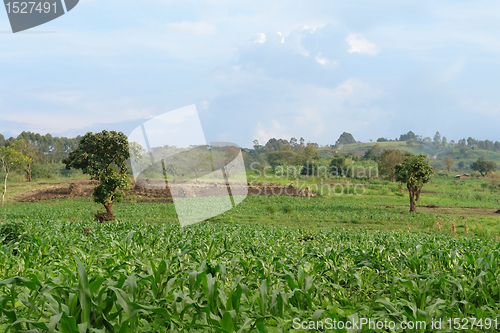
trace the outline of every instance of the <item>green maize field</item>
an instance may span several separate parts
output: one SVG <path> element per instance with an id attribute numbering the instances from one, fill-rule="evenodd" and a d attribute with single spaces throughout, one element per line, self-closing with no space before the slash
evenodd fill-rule
<path id="1" fill-rule="evenodd" d="M 6 332 L 293 332 L 293 320 L 320 321 L 328 318 L 345 321 L 366 318 L 396 321 L 424 321 L 430 325 L 425 329 L 405 330 L 405 332 L 432 332 L 430 320 L 458 318 L 498 318 L 500 303 L 500 244 L 489 238 L 452 236 L 448 233 L 426 232 L 368 231 L 356 226 L 350 230 L 336 226 L 317 229 L 264 224 L 247 219 L 245 223 L 236 221 L 249 214 L 270 215 L 278 219 L 307 216 L 308 204 L 326 208 L 333 204 L 329 199 L 269 198 L 265 203 L 278 206 L 289 205 L 294 208 L 270 212 L 259 198 L 247 198 L 239 208 L 218 218 L 184 228 L 177 226 L 172 205 L 150 203 L 117 205 L 116 212 L 121 221 L 102 224 L 91 222 L 90 213 L 97 206 L 86 199 L 55 201 L 31 204 L 13 204 L 0 212 L 0 331 Z M 478 327 L 471 330 L 495 333 L 495 327 Z M 428 218 L 423 213 L 413 223 L 425 223 Z M 373 332 L 367 327 L 355 332 Z"/>

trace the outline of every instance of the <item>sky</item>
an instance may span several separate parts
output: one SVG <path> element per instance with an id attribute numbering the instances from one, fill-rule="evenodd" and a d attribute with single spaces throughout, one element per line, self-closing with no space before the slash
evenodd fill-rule
<path id="1" fill-rule="evenodd" d="M 27 31 L 12 34 L 6 11 L 0 10 L 0 132 L 7 136 L 26 131 L 71 136 L 104 129 L 122 130 L 127 135 L 137 126 L 151 118 L 185 106 L 196 105 L 207 141 L 229 141 L 248 148 L 256 138 L 262 144 L 270 138 L 301 138 L 324 145 L 334 143 L 343 132 L 350 132 L 359 141 L 375 140 L 380 137 L 395 138 L 411 130 L 420 135 L 433 137 L 437 130 L 449 140 L 472 137 L 500 141 L 500 1 L 346 1 L 316 0 L 303 1 L 155 0 L 82 0 L 73 10 L 55 20 Z"/>

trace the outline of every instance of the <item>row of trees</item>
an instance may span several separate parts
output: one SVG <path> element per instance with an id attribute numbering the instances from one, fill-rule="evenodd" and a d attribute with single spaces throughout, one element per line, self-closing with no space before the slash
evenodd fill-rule
<path id="1" fill-rule="evenodd" d="M 376 142 L 400 141 L 413 142 L 429 143 L 433 143 L 436 148 L 444 146 L 448 144 L 456 144 L 463 147 L 468 147 L 474 149 L 476 148 L 485 150 L 494 151 L 500 151 L 500 142 L 496 141 L 494 142 L 490 140 L 478 140 L 471 137 L 467 139 L 464 138 L 460 139 L 456 142 L 454 140 L 448 141 L 446 137 L 441 135 L 439 131 L 436 132 L 433 138 L 429 137 L 424 137 L 420 135 L 416 135 L 413 131 L 409 131 L 409 132 L 405 134 L 401 134 L 400 137 L 393 140 L 388 139 L 384 137 L 378 138 Z"/>

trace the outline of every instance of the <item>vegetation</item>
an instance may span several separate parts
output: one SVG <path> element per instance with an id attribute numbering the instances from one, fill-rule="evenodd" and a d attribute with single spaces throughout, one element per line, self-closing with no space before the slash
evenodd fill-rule
<path id="1" fill-rule="evenodd" d="M 483 177 L 487 175 L 489 173 L 493 172 L 497 170 L 497 165 L 494 161 L 490 161 L 478 160 L 477 161 L 471 164 L 471 169 L 475 171 L 478 171 Z"/>
<path id="2" fill-rule="evenodd" d="M 410 212 L 416 212 L 415 196 L 419 196 L 423 186 L 430 181 L 431 177 L 434 175 L 434 171 L 428 162 L 426 155 L 420 154 L 421 155 L 408 157 L 401 163 L 396 165 L 395 170 L 396 180 L 406 185 L 408 190 L 410 201 Z"/>
<path id="3" fill-rule="evenodd" d="M 87 197 L 36 202 L 17 202 L 33 190 L 50 189 L 69 185 L 57 161 L 47 162 L 35 154 L 30 174 L 36 181 L 28 182 L 27 164 L 23 162 L 8 176 L 9 190 L 6 207 L 0 211 L 0 332 L 294 332 L 294 318 L 315 322 L 328 319 L 344 321 L 365 318 L 382 321 L 425 321 L 428 329 L 405 332 L 431 331 L 430 320 L 466 319 L 499 320 L 500 298 L 500 248 L 499 241 L 500 176 L 493 171 L 482 175 L 474 170 L 469 179 L 455 179 L 453 170 L 466 170 L 474 161 L 500 161 L 500 153 L 468 145 L 467 141 L 432 140 L 409 132 L 396 140 L 374 143 L 354 143 L 321 147 L 303 139 L 271 139 L 264 146 L 255 141 L 253 149 L 244 150 L 249 181 L 256 184 L 275 183 L 299 189 L 306 186 L 317 195 L 309 198 L 282 196 L 250 196 L 232 210 L 201 223 L 184 228 L 179 228 L 175 208 L 163 198 L 148 198 L 137 192 L 123 192 L 132 176 L 127 173 L 128 148 L 125 135 L 113 132 L 87 133 L 64 159 L 71 172 L 77 167 L 85 173 L 83 180 L 93 178 L 100 182 L 93 201 Z M 90 212 L 110 202 L 119 223 L 97 223 Z M 0 136 L 0 143 L 23 158 L 28 156 L 20 138 L 6 140 Z M 193 156 L 179 154 L 186 162 L 186 170 L 172 170 L 164 164 L 165 173 L 197 175 Z M 225 165 L 236 151 L 221 150 L 216 153 L 216 165 Z M 407 192 L 420 214 L 407 211 Z M 496 327 L 475 326 L 471 331 L 497 331 Z M 448 168 L 445 159 L 457 160 Z M 425 183 L 425 196 L 417 200 Z M 420 152 L 427 152 L 433 159 L 429 160 Z M 378 168 L 387 180 L 379 178 Z M 373 332 L 366 327 L 359 332 Z"/>
<path id="4" fill-rule="evenodd" d="M 5 195 L 7 192 L 7 184 L 9 173 L 13 170 L 21 168 L 25 164 L 29 163 L 27 158 L 22 154 L 10 148 L 5 147 L 0 149 L 0 161 L 3 169 L 5 173 L 4 180 L 4 185 L 2 197 L 2 209 L 4 206 Z"/>
<path id="5" fill-rule="evenodd" d="M 0 247 L 0 328 L 4 331 L 75 332 L 163 332 L 180 331 L 203 332 L 253 332 L 290 331 L 295 317 L 310 321 L 330 319 L 345 320 L 364 317 L 376 320 L 412 321 L 423 320 L 430 326 L 430 320 L 456 318 L 498 318 L 499 294 L 496 282 L 499 277 L 500 248 L 493 242 L 479 238 L 458 238 L 448 233 L 418 234 L 403 232 L 373 232 L 337 229 L 321 231 L 267 226 L 257 223 L 242 224 L 223 220 L 214 220 L 182 229 L 176 224 L 145 222 L 150 217 L 173 218 L 170 208 L 166 211 L 154 204 L 118 205 L 124 218 L 121 223 L 101 224 L 91 222 L 84 214 L 92 203 L 80 201 L 66 201 L 12 207 L 0 213 L 0 219 L 12 220 L 21 214 L 25 217 L 25 231 L 8 232 L 14 236 Z"/>
<path id="6" fill-rule="evenodd" d="M 103 220 L 114 220 L 113 207 L 113 201 L 122 197 L 124 193 L 120 190 L 128 189 L 129 185 L 129 179 L 126 174 L 127 170 L 125 163 L 129 158 L 129 151 L 127 137 L 122 133 L 103 131 L 96 134 L 88 132 L 81 140 L 76 150 L 70 153 L 68 157 L 62 161 L 66 164 L 67 171 L 73 168 L 79 169 L 101 183 L 94 190 L 93 195 L 95 202 L 103 204 L 106 210 L 106 215 L 97 215 Z"/>

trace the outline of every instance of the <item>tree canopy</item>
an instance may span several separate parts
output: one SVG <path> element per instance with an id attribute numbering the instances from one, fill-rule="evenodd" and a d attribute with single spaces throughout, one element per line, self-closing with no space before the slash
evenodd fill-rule
<path id="1" fill-rule="evenodd" d="M 472 163 L 471 165 L 471 169 L 475 171 L 478 171 L 483 177 L 487 175 L 489 173 L 491 173 L 497 170 L 497 165 L 494 161 L 478 160 L 477 161 Z"/>
<path id="2" fill-rule="evenodd" d="M 396 180 L 407 185 L 410 201 L 410 212 L 416 212 L 415 195 L 418 195 L 425 183 L 429 182 L 434 174 L 434 171 L 427 159 L 427 155 L 421 154 L 407 157 L 403 162 L 395 166 L 395 172 Z"/>
<path id="3" fill-rule="evenodd" d="M 72 168 L 81 169 L 84 174 L 88 174 L 94 179 L 101 183 L 94 189 L 93 196 L 95 202 L 103 204 L 106 209 L 106 220 L 113 220 L 113 200 L 120 198 L 123 194 L 120 189 L 128 189 L 129 185 L 129 179 L 126 174 L 128 169 L 125 163 L 129 156 L 128 141 L 126 135 L 120 132 L 110 131 L 103 131 L 96 134 L 89 132 L 82 138 L 76 150 L 70 153 L 68 157 L 62 161 L 68 170 Z"/>

